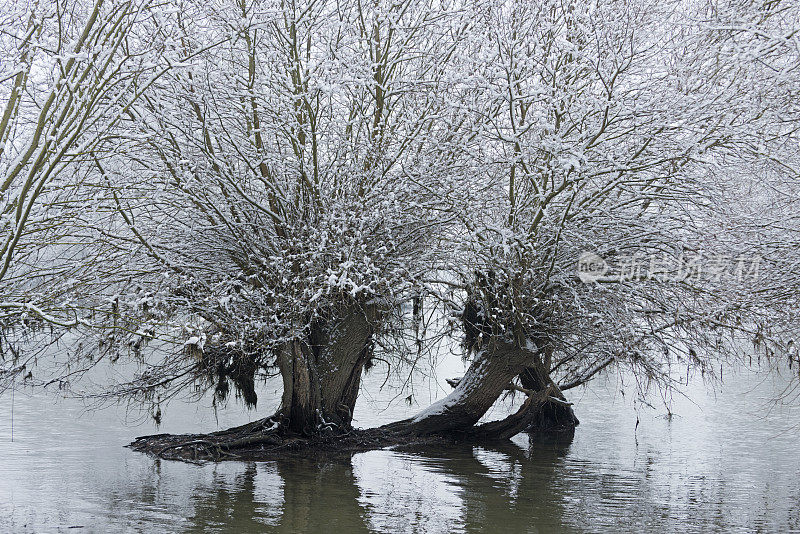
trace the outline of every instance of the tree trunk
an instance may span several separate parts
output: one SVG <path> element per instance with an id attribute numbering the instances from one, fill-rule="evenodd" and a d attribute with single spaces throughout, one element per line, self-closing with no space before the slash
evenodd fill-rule
<path id="1" fill-rule="evenodd" d="M 553 381 L 542 363 L 537 362 L 537 364 L 528 368 L 520 374 L 520 381 L 523 388 L 536 392 L 549 391 L 548 398 L 544 400 L 532 420 L 528 429 L 532 431 L 566 431 L 573 430 L 579 423 L 571 406 L 566 402 L 566 398 L 558 387 Z M 556 399 L 560 402 L 551 399 Z"/>
<path id="2" fill-rule="evenodd" d="M 286 429 L 304 435 L 311 435 L 321 432 L 335 432 L 350 429 L 351 422 L 364 365 L 371 356 L 376 310 L 372 307 L 365 307 L 351 304 L 341 308 L 326 321 L 314 321 L 307 339 L 295 340 L 288 344 L 279 356 L 279 365 L 284 385 L 281 407 L 276 415 L 280 417 Z"/>
<path id="3" fill-rule="evenodd" d="M 548 421 L 555 419 L 548 410 L 557 410 L 557 421 L 565 421 L 571 429 L 578 423 L 558 388 L 543 370 L 547 364 L 547 353 L 540 348 L 519 345 L 494 339 L 484 344 L 451 394 L 409 419 L 371 429 L 352 431 L 351 422 L 363 367 L 371 356 L 372 338 L 379 311 L 352 306 L 344 309 L 327 321 L 316 323 L 307 339 L 294 341 L 288 344 L 280 359 L 285 388 L 281 407 L 274 416 L 228 430 L 207 434 L 143 436 L 131 444 L 132 448 L 166 458 L 185 459 L 262 459 L 309 447 L 342 450 L 366 450 L 416 441 L 430 443 L 450 439 L 505 440 L 533 426 L 541 419 Z M 529 388 L 521 388 L 528 396 L 522 407 L 515 413 L 502 420 L 475 425 L 519 375 Z M 572 418 L 561 419 L 562 410 Z"/>
<path id="4" fill-rule="evenodd" d="M 545 369 L 549 364 L 548 345 L 539 343 L 536 350 L 497 340 L 493 340 L 480 350 L 464 376 L 458 383 L 451 394 L 409 419 L 383 427 L 390 431 L 421 436 L 436 434 L 463 434 L 482 439 L 506 439 L 525 430 L 572 430 L 579 423 L 571 407 L 558 387 L 552 380 Z M 478 422 L 517 376 L 530 396 L 516 413 L 502 420 L 475 426 Z"/>
<path id="5" fill-rule="evenodd" d="M 412 418 L 385 426 L 387 430 L 418 435 L 440 434 L 451 432 L 468 432 L 496 401 L 512 380 L 532 364 L 536 358 L 536 353 L 526 348 L 498 340 L 492 340 L 484 348 L 480 349 L 466 373 L 450 395 L 438 401 Z"/>

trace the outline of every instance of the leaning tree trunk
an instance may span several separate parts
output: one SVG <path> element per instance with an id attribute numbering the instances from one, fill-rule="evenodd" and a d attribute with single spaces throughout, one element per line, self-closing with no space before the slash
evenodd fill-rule
<path id="1" fill-rule="evenodd" d="M 491 340 L 484 348 L 480 349 L 465 375 L 451 393 L 410 419 L 384 426 L 389 431 L 420 435 L 472 432 L 472 428 L 497 400 L 515 377 L 532 365 L 536 358 L 536 352 L 513 344 L 498 340 Z"/>
<path id="2" fill-rule="evenodd" d="M 348 430 L 350 426 L 364 366 L 371 356 L 376 310 L 372 307 L 350 304 L 340 309 L 325 321 L 316 321 L 312 324 L 309 338 L 288 343 L 279 356 L 279 364 L 284 386 L 281 405 L 276 415 L 287 430 L 303 435 Z"/>
<path id="3" fill-rule="evenodd" d="M 445 438 L 491 440 L 504 440 L 530 427 L 551 402 L 569 408 L 557 387 L 543 370 L 548 359 L 546 350 L 535 346 L 523 346 L 492 338 L 481 347 L 463 378 L 459 380 L 452 393 L 410 419 L 371 429 L 356 431 L 350 427 L 363 367 L 371 356 L 374 327 L 379 319 L 377 309 L 366 309 L 354 305 L 341 308 L 326 321 L 313 324 L 309 337 L 288 344 L 280 356 L 280 365 L 285 388 L 280 408 L 275 415 L 246 425 L 210 434 L 144 436 L 131 444 L 132 448 L 166 458 L 185 459 L 264 458 L 311 446 L 326 447 L 344 450 L 366 450 L 378 447 Z M 506 389 L 522 390 L 528 397 L 519 411 L 502 420 L 476 425 Z M 531 389 L 514 386 L 511 382 L 519 375 Z"/>
<path id="4" fill-rule="evenodd" d="M 382 427 L 396 433 L 423 436 L 434 434 L 460 434 L 480 439 L 506 439 L 524 430 L 571 430 L 579 423 L 561 391 L 549 376 L 550 354 L 551 349 L 549 343 L 537 343 L 534 350 L 494 339 L 488 343 L 479 351 L 464 377 L 459 380 L 452 393 L 410 419 Z M 509 389 L 521 390 L 528 396 L 521 408 L 515 413 L 499 421 L 495 421 L 475 426 L 504 391 Z M 519 375 L 522 387 L 513 386 L 512 381 Z"/>

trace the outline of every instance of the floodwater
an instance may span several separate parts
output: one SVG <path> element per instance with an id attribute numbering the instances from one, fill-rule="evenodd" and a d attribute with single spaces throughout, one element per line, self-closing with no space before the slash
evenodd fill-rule
<path id="1" fill-rule="evenodd" d="M 676 394 L 670 401 L 671 418 L 660 395 L 650 397 L 652 408 L 633 402 L 633 391 L 620 376 L 609 376 L 569 395 L 582 422 L 573 437 L 530 438 L 524 434 L 505 444 L 397 451 L 378 450 L 335 459 L 294 459 L 257 463 L 231 462 L 197 465 L 159 460 L 123 448 L 133 437 L 152 432 L 212 430 L 238 424 L 269 412 L 278 396 L 275 384 L 263 386 L 259 412 L 249 412 L 234 403 L 214 415 L 207 402 L 175 402 L 166 409 L 161 427 L 126 421 L 125 410 L 113 408 L 88 413 L 81 402 L 23 390 L 15 392 L 13 438 L 11 442 L 11 400 L 9 392 L 0 397 L 0 532 L 626 532 L 800 532 L 800 401 L 777 405 L 771 402 L 790 382 L 788 377 L 743 370 L 725 372 L 723 385 L 710 393 L 696 378 L 684 390 L 689 399 Z M 361 425 L 382 423 L 411 413 L 445 391 L 443 387 L 418 385 L 409 405 L 403 394 L 379 389 L 384 377 L 378 371 L 368 379 L 355 416 Z M 458 360 L 440 378 L 457 375 Z"/>

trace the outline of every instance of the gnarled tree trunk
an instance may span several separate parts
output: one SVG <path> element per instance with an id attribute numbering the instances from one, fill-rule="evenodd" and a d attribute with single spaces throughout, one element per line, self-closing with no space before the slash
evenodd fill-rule
<path id="1" fill-rule="evenodd" d="M 355 431 L 351 429 L 352 414 L 363 368 L 370 357 L 377 310 L 348 306 L 324 322 L 316 323 L 307 339 L 294 341 L 287 345 L 280 362 L 285 388 L 281 406 L 274 416 L 239 427 L 211 434 L 175 436 L 167 435 L 148 436 L 138 439 L 130 446 L 162 457 L 186 459 L 262 458 L 308 447 L 334 448 L 338 450 L 363 450 L 412 442 L 433 442 L 444 439 L 460 438 L 486 440 L 503 440 L 538 424 L 539 419 L 551 420 L 550 410 L 557 410 L 573 428 L 577 421 L 560 391 L 544 370 L 548 359 L 546 350 L 537 345 L 521 345 L 492 338 L 478 350 L 469 368 L 452 393 L 411 418 L 377 428 Z M 502 420 L 477 425 L 479 420 L 508 388 L 521 390 L 529 397 L 518 411 Z M 511 385 L 518 375 L 529 389 Z"/>
<path id="2" fill-rule="evenodd" d="M 441 434 L 451 432 L 470 432 L 472 428 L 497 400 L 512 380 L 530 366 L 536 358 L 536 352 L 512 343 L 492 339 L 478 352 L 469 368 L 452 393 L 440 400 L 410 419 L 387 425 L 387 430 L 418 435 Z"/>
<path id="3" fill-rule="evenodd" d="M 383 427 L 392 432 L 422 436 L 434 434 L 461 434 L 482 439 L 506 439 L 524 430 L 572 430 L 579 423 L 571 407 L 558 387 L 549 376 L 548 370 L 550 363 L 550 344 L 544 342 L 525 347 L 494 339 L 480 349 L 464 377 L 460 379 L 451 394 L 409 419 Z M 511 383 L 519 375 L 522 387 L 513 387 L 524 392 L 528 397 L 522 407 L 515 413 L 500 421 L 495 421 L 475 426 L 505 390 L 512 388 Z"/>
<path id="4" fill-rule="evenodd" d="M 528 368 L 519 375 L 521 384 L 524 389 L 536 392 L 549 392 L 530 423 L 528 430 L 535 431 L 570 431 L 580 423 L 575 415 L 573 409 L 560 389 L 553 381 L 542 362 L 537 362 L 536 364 Z"/>
<path id="5" fill-rule="evenodd" d="M 325 321 L 314 321 L 307 339 L 291 341 L 279 355 L 279 366 L 283 379 L 284 389 L 281 405 L 276 415 L 288 430 L 304 435 L 349 429 L 364 366 L 371 356 L 375 320 L 378 312 L 374 306 L 362 306 L 355 304 L 347 304 Z"/>

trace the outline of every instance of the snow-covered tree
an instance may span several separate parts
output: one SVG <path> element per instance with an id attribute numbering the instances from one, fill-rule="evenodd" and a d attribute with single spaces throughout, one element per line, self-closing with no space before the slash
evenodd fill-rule
<path id="1" fill-rule="evenodd" d="M 131 323 L 126 336 L 110 330 L 107 347 L 123 343 L 139 345 L 154 336 L 167 343 L 161 363 L 149 360 L 134 382 L 119 385 L 117 391 L 155 400 L 201 377 L 224 400 L 232 383 L 248 404 L 256 404 L 254 381 L 259 374 L 280 372 L 284 382 L 283 403 L 274 420 L 291 431 L 308 434 L 349 427 L 364 365 L 383 344 L 403 344 L 404 311 L 418 295 L 422 278 L 438 256 L 439 228 L 455 218 L 441 203 L 466 175 L 459 167 L 465 139 L 475 134 L 460 125 L 469 117 L 453 104 L 448 65 L 466 34 L 460 14 L 434 2 L 410 0 L 398 3 L 241 1 L 209 5 L 205 2 L 178 3 L 171 39 L 186 57 L 208 48 L 184 67 L 161 79 L 132 111 L 125 137 L 104 145 L 107 157 L 96 162 L 90 200 L 110 215 L 87 223 L 86 245 L 109 250 L 102 282 L 122 319 Z M 217 47 L 211 45 L 226 34 L 232 37 Z M 407 358 L 394 350 L 388 357 Z"/>
<path id="2" fill-rule="evenodd" d="M 78 211 L 73 209 L 74 193 L 86 176 L 82 164 L 100 145 L 113 136 L 130 111 L 131 106 L 170 65 L 157 60 L 147 36 L 158 27 L 157 13 L 148 1 L 121 1 L 111 0 L 51 2 L 8 1 L 0 9 L 0 195 L 0 316 L 4 344 L 0 366 L 0 380 L 12 377 L 24 370 L 27 358 L 21 358 L 13 345 L 43 324 L 59 328 L 87 325 L 85 308 L 70 293 L 84 291 L 88 276 L 86 262 L 60 260 L 82 255 L 73 245 L 71 234 Z"/>
<path id="3" fill-rule="evenodd" d="M 742 354 L 744 340 L 768 357 L 796 349 L 789 338 L 797 322 L 798 88 L 798 7 L 784 1 L 606 2 L 492 0 L 488 2 L 316 0 L 169 0 L 151 11 L 146 4 L 113 3 L 108 15 L 77 15 L 67 24 L 80 43 L 69 57 L 52 45 L 26 48 L 42 27 L 60 37 L 65 18 L 35 18 L 14 44 L 24 67 L 35 48 L 51 67 L 12 68 L 2 81 L 12 89 L 7 114 L 16 129 L 3 146 L 19 156 L 24 173 L 9 163 L 6 182 L 16 183 L 7 213 L 35 199 L 43 207 L 25 230 L 10 224 L 7 279 L 26 287 L 46 281 L 48 307 L 15 295 L 5 309 L 46 317 L 57 327 L 90 320 L 97 338 L 81 339 L 81 361 L 67 357 L 67 373 L 81 372 L 107 356 L 139 366 L 133 379 L 110 385 L 106 393 L 154 404 L 200 380 L 222 400 L 233 386 L 249 405 L 256 404 L 255 379 L 280 373 L 285 388 L 278 412 L 250 425 L 210 436 L 158 437 L 138 443 L 144 449 L 179 455 L 192 450 L 213 456 L 248 447 L 284 447 L 286 437 L 348 436 L 374 444 L 415 436 L 453 434 L 500 439 L 528 427 L 576 424 L 564 392 L 611 368 L 628 369 L 644 384 L 670 385 L 676 367 L 712 372 L 717 361 Z M 394 363 L 422 357 L 443 338 L 460 338 L 471 366 L 450 395 L 410 419 L 359 434 L 350 429 L 362 373 L 375 356 Z M 477 423 L 508 388 L 528 396 L 520 411 L 499 422 Z M 44 80 L 55 104 L 31 91 L 15 92 L 29 77 Z M 33 258 L 22 262 L 16 235 L 46 272 L 37 275 Z M 418 328 L 424 312 L 441 317 L 435 330 Z M 33 94 L 27 107 L 14 102 L 22 95 Z"/>
<path id="4" fill-rule="evenodd" d="M 754 343 L 759 353 L 784 357 L 798 318 L 796 266 L 798 179 L 798 69 L 797 8 L 787 3 L 584 2 L 503 2 L 481 8 L 485 46 L 473 55 L 484 100 L 477 111 L 486 119 L 481 141 L 491 158 L 478 181 L 486 194 L 477 196 L 464 218 L 463 262 L 459 266 L 466 290 L 463 318 L 467 346 L 474 354 L 471 367 L 452 394 L 412 420 L 412 428 L 438 432 L 476 423 L 516 376 L 531 396 L 523 410 L 483 431 L 514 434 L 533 421 L 543 426 L 575 422 L 561 392 L 585 383 L 610 366 L 631 370 L 642 384 L 670 385 L 676 367 L 711 372 L 718 360 L 742 355 L 742 346 Z M 596 271 L 579 273 L 580 259 L 597 262 Z"/>

